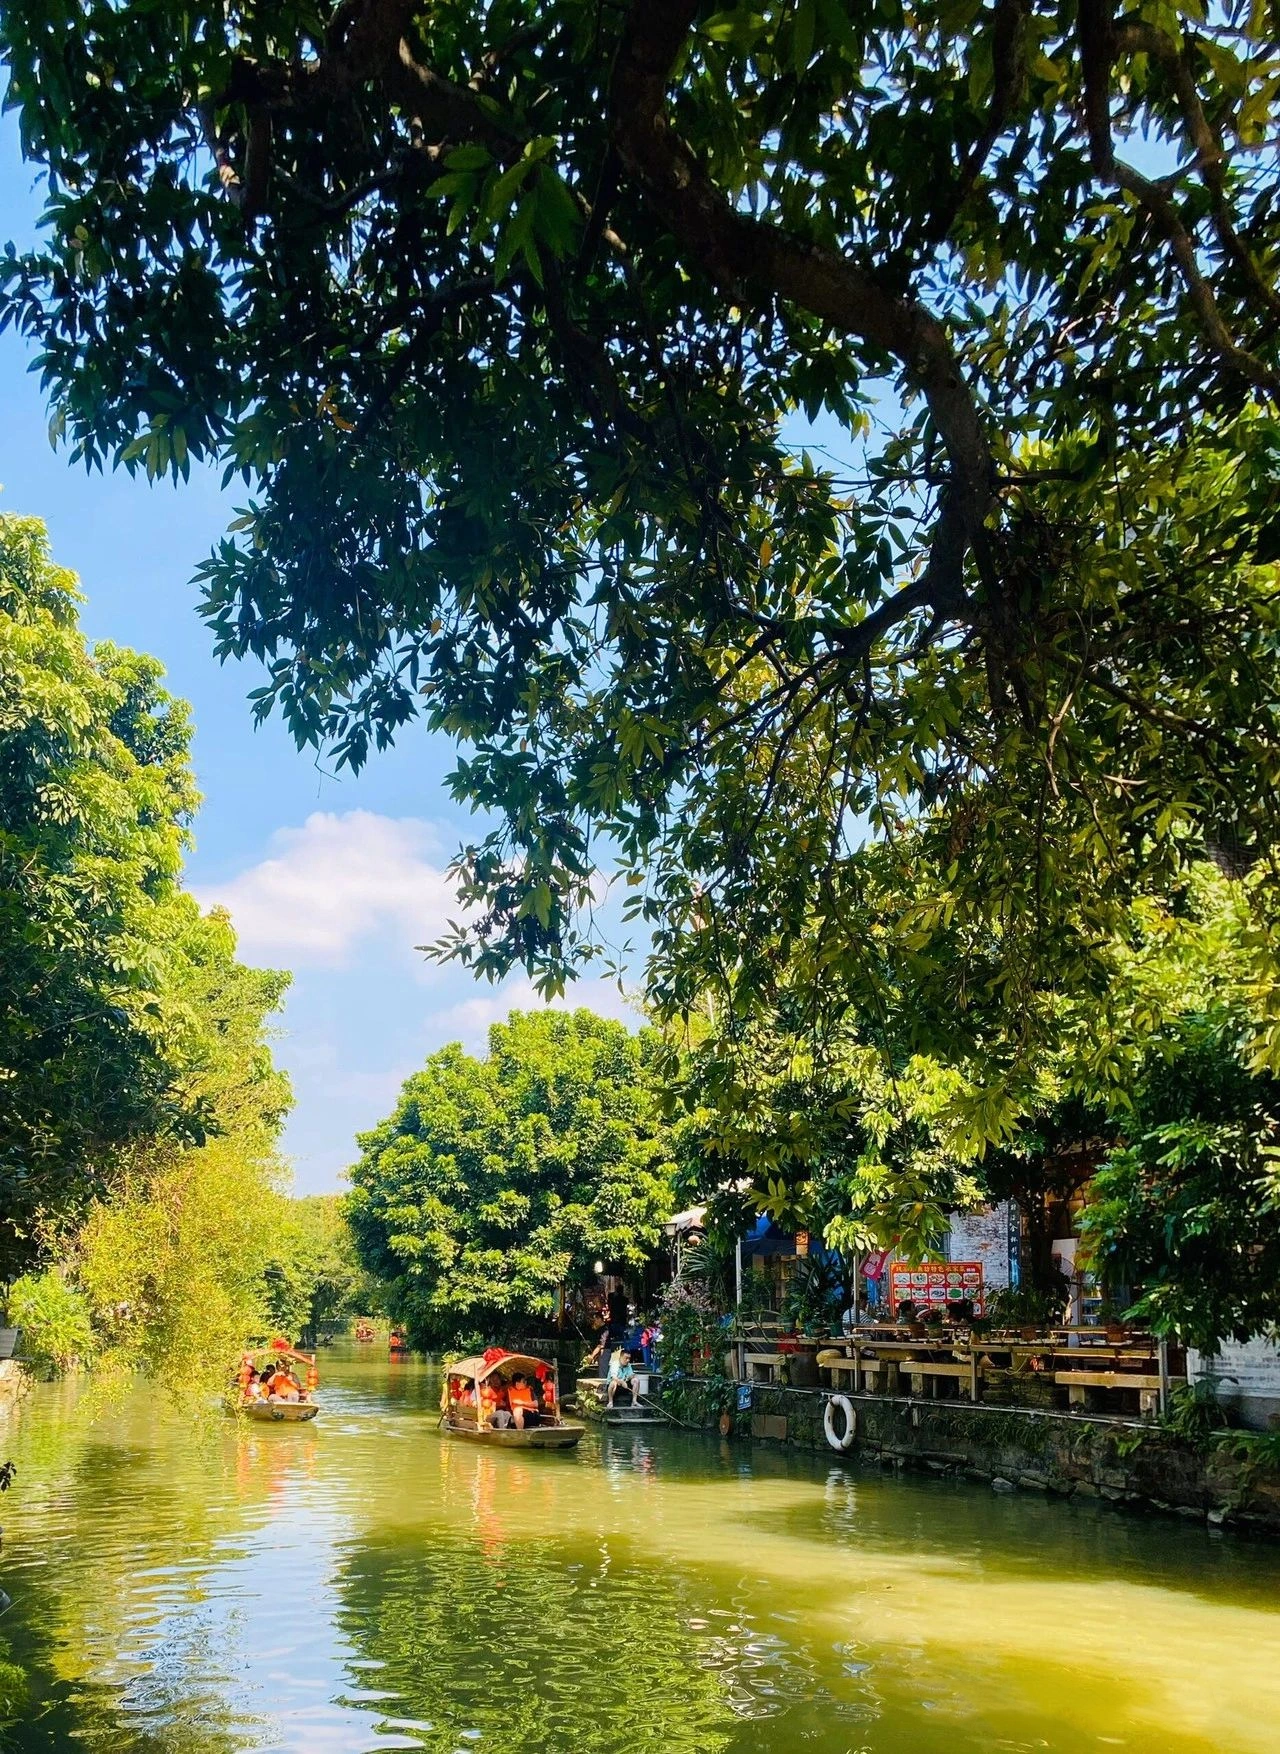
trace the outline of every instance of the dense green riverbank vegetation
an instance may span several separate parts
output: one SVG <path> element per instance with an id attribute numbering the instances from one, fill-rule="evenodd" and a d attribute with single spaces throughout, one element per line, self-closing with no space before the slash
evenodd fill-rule
<path id="1" fill-rule="evenodd" d="M 228 916 L 202 910 L 182 886 L 182 860 L 200 798 L 189 759 L 189 710 L 164 690 L 155 660 L 105 643 L 89 648 L 78 628 L 76 582 L 53 563 L 39 522 L 4 514 L 0 519 L 0 1279 L 9 1280 L 8 1312 L 37 1364 L 52 1369 L 90 1360 L 105 1374 L 164 1368 L 167 1383 L 205 1386 L 249 1333 L 342 1315 L 361 1280 L 335 1200 L 293 1203 L 276 1142 L 291 1099 L 287 1080 L 272 1059 L 270 1034 L 289 976 L 241 964 Z"/>

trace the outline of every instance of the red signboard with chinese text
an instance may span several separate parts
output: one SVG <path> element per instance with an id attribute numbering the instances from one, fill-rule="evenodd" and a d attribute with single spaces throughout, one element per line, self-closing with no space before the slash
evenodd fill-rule
<path id="1" fill-rule="evenodd" d="M 982 1264 L 978 1262 L 942 1262 L 913 1266 L 896 1260 L 889 1271 L 891 1311 L 895 1316 L 901 1303 L 910 1300 L 922 1312 L 930 1307 L 944 1307 L 950 1302 L 966 1300 L 972 1304 L 974 1315 L 985 1314 Z"/>

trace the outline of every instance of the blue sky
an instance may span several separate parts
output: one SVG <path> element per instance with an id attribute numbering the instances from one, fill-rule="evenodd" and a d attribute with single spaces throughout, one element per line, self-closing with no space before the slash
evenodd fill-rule
<path id="1" fill-rule="evenodd" d="M 234 514 L 237 488 L 223 494 L 209 474 L 179 488 L 114 474 L 87 476 L 48 445 L 46 409 L 26 344 L 9 331 L 0 338 L 0 510 L 44 518 L 57 562 L 78 572 L 86 599 L 81 616 L 87 634 L 151 652 L 165 664 L 169 688 L 193 703 L 196 726 L 194 759 L 205 801 L 197 822 L 187 881 L 202 900 L 230 907 L 247 961 L 294 971 L 277 1052 L 293 1079 L 297 1104 L 285 1138 L 299 1192 L 332 1191 L 355 1154 L 354 1135 L 386 1114 L 404 1077 L 447 1040 L 482 1048 L 489 1023 L 537 1000 L 521 978 L 496 989 L 459 970 L 432 966 L 412 947 L 437 938 L 453 910 L 445 868 L 459 841 L 475 832 L 475 820 L 453 810 L 441 784 L 453 761 L 453 744 L 411 726 L 357 778 L 333 776 L 308 753 L 300 754 L 276 721 L 254 730 L 245 696 L 262 678 L 249 663 L 219 666 L 195 607 L 192 572 Z M 30 170 L 21 163 L 14 117 L 0 118 L 0 238 L 29 239 L 40 204 Z M 635 1023 L 636 1016 L 612 984 L 579 981 L 568 1000 Z"/>

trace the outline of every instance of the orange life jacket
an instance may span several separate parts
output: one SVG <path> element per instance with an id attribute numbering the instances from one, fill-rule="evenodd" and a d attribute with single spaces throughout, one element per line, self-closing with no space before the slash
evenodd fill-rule
<path id="1" fill-rule="evenodd" d="M 527 1383 L 516 1382 L 511 1384 L 509 1391 L 510 1405 L 513 1410 L 518 1407 L 528 1411 L 535 1410 L 537 1405 L 535 1396 Z"/>

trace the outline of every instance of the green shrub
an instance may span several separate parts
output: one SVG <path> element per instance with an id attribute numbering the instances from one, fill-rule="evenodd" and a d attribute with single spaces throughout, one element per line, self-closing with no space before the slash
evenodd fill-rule
<path id="1" fill-rule="evenodd" d="M 1028 1283 L 999 1290 L 989 1300 L 986 1312 L 996 1327 L 1047 1326 L 1062 1320 L 1065 1302 L 1065 1291 L 1049 1291 Z"/>
<path id="2" fill-rule="evenodd" d="M 1280 1429 L 1263 1432 L 1247 1432 L 1239 1431 L 1214 1433 L 1214 1445 L 1245 1465 L 1247 1471 L 1280 1474 Z"/>
<path id="3" fill-rule="evenodd" d="M 23 1275 L 12 1284 L 8 1297 L 9 1322 L 22 1330 L 22 1355 L 40 1370 L 53 1374 L 64 1372 L 75 1364 L 88 1361 L 93 1348 L 93 1337 L 87 1304 L 82 1294 L 53 1269 L 37 1275 Z"/>

